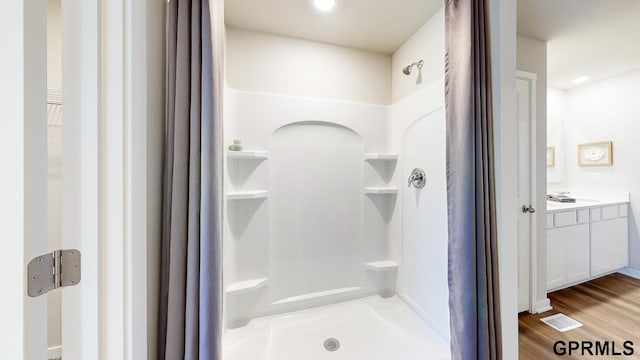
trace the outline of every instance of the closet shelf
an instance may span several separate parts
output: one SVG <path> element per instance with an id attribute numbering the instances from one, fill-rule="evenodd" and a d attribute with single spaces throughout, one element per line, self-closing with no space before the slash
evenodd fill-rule
<path id="1" fill-rule="evenodd" d="M 254 190 L 252 191 L 239 191 L 231 192 L 227 193 L 228 200 L 248 200 L 253 199 L 268 198 L 268 190 Z"/>
<path id="2" fill-rule="evenodd" d="M 366 268 L 373 271 L 390 271 L 397 270 L 398 266 L 399 265 L 395 262 L 390 260 L 383 260 L 379 261 L 371 262 L 365 264 Z"/>
<path id="3" fill-rule="evenodd" d="M 385 161 L 393 161 L 397 160 L 398 156 L 398 154 L 392 153 L 366 153 L 364 157 L 366 161 L 376 160 Z"/>
<path id="4" fill-rule="evenodd" d="M 242 150 L 244 151 L 228 151 L 227 154 L 228 158 L 233 159 L 259 160 L 269 159 L 268 158 L 270 154 L 266 151 Z"/>
<path id="5" fill-rule="evenodd" d="M 242 294 L 258 290 L 263 287 L 264 287 L 268 279 L 269 278 L 256 278 L 258 279 L 253 279 L 234 283 L 229 286 L 226 291 L 227 294 L 234 294 L 232 295 Z"/>
<path id="6" fill-rule="evenodd" d="M 395 194 L 399 193 L 397 188 L 387 187 L 365 187 L 365 190 L 364 188 L 366 194 Z"/>

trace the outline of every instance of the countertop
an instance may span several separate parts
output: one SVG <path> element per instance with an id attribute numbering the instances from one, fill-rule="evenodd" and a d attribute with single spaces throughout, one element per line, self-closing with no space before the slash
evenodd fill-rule
<path id="1" fill-rule="evenodd" d="M 547 212 L 550 213 L 560 211 L 581 209 L 585 208 L 604 207 L 608 206 L 624 204 L 628 204 L 630 201 L 623 201 L 619 199 L 616 200 L 608 199 L 597 200 L 593 199 L 576 199 L 576 203 L 563 203 L 552 201 L 547 201 L 546 208 Z"/>
<path id="2" fill-rule="evenodd" d="M 546 208 L 547 213 L 550 213 L 562 211 L 612 206 L 614 205 L 629 204 L 630 200 L 630 193 L 625 191 L 611 190 L 579 189 L 581 188 L 549 188 L 547 193 L 563 193 L 576 199 L 576 203 L 563 203 L 552 201 L 547 201 Z"/>

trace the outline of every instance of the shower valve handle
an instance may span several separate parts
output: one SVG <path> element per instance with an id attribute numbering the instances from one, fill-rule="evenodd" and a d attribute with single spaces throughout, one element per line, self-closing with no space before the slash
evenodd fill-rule
<path id="1" fill-rule="evenodd" d="M 412 184 L 416 189 L 423 189 L 426 183 L 426 174 L 425 172 L 422 168 L 418 167 L 412 170 L 411 174 L 408 179 L 408 186 L 409 188 Z"/>

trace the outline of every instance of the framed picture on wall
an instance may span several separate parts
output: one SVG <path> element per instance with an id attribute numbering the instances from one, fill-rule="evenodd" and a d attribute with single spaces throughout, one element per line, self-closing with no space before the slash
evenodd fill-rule
<path id="1" fill-rule="evenodd" d="M 611 166 L 613 162 L 612 156 L 612 141 L 602 141 L 604 142 L 599 142 L 580 144 L 578 146 L 578 166 Z"/>
<path id="2" fill-rule="evenodd" d="M 551 147 L 547 147 L 546 155 L 546 159 L 547 167 L 554 167 L 555 165 L 555 146 L 549 146 Z"/>

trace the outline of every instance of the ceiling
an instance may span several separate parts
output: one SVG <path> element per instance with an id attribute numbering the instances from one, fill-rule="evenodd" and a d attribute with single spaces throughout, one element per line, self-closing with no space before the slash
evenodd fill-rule
<path id="1" fill-rule="evenodd" d="M 571 80 L 588 75 L 590 80 L 582 85 L 609 78 L 635 69 L 640 68 L 640 0 L 518 0 L 518 34 L 548 42 L 548 72 L 547 76 L 548 86 L 561 89 L 568 89 L 581 85 L 575 84 Z"/>
<path id="2" fill-rule="evenodd" d="M 419 28 L 444 5 L 444 0 L 336 0 L 336 7 L 329 12 L 324 13 L 314 8 L 312 0 L 225 0 L 225 20 L 227 25 L 258 31 L 346 46 L 383 53 L 392 54 Z"/>
<path id="3" fill-rule="evenodd" d="M 566 90 L 578 86 L 571 80 L 584 76 L 591 78 L 586 84 L 612 77 L 635 69 L 640 68 L 640 0 L 518 0 L 518 34 L 548 42 L 548 86 Z M 444 0 L 336 0 L 336 8 L 327 13 L 316 10 L 312 4 L 312 0 L 225 0 L 225 16 L 227 25 L 264 32 L 392 54 L 421 26 L 443 6 Z"/>

